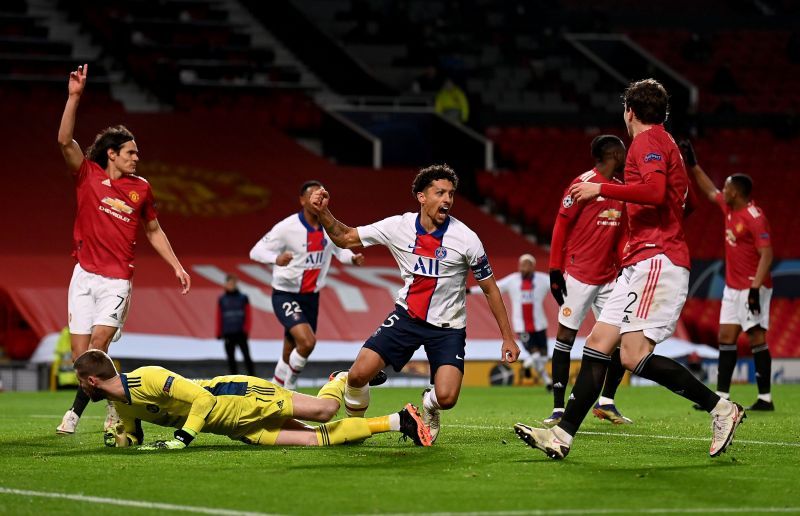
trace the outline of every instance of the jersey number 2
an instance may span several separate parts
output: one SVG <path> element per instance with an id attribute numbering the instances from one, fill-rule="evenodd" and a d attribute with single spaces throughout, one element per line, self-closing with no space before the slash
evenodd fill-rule
<path id="1" fill-rule="evenodd" d="M 629 292 L 626 297 L 633 297 L 633 298 L 629 304 L 628 304 L 624 310 L 624 313 L 632 313 L 631 307 L 638 299 L 638 294 L 634 292 Z"/>

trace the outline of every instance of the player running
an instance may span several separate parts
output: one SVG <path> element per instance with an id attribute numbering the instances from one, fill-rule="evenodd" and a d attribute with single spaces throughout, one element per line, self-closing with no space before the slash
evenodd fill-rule
<path id="1" fill-rule="evenodd" d="M 76 178 L 77 208 L 73 233 L 75 265 L 68 293 L 68 316 L 73 358 L 77 358 L 88 349 L 108 350 L 111 340 L 118 340 L 130 306 L 134 255 L 138 225 L 144 226 L 146 237 L 157 252 L 172 267 L 185 295 L 190 291 L 191 279 L 181 265 L 158 221 L 151 187 L 145 179 L 135 174 L 139 156 L 133 134 L 122 125 L 107 128 L 99 133 L 85 155 L 73 137 L 78 105 L 86 85 L 88 65 L 83 65 L 69 75 L 68 97 L 58 132 L 58 143 L 67 166 Z M 89 399 L 79 388 L 73 403 L 56 430 L 58 434 L 73 434 Z M 116 415 L 110 402 L 104 428 L 115 423 Z"/>
<path id="2" fill-rule="evenodd" d="M 276 366 L 272 381 L 290 390 L 295 390 L 297 380 L 316 344 L 316 334 L 319 306 L 319 291 L 324 287 L 333 254 L 341 263 L 361 266 L 364 262 L 364 256 L 332 245 L 315 212 L 308 207 L 311 193 L 323 187 L 320 182 L 312 180 L 304 182 L 300 190 L 300 202 L 302 209 L 276 224 L 250 251 L 250 258 L 255 261 L 274 265 L 272 276 L 272 303 L 276 316 L 285 329 L 283 354 Z"/>
<path id="3" fill-rule="evenodd" d="M 747 333 L 755 365 L 758 390 L 758 399 L 747 410 L 774 411 L 774 405 L 771 395 L 771 357 L 765 337 L 769 326 L 769 311 L 772 292 L 772 281 L 770 270 L 773 258 L 769 223 L 764 213 L 751 199 L 752 181 L 748 175 L 736 174 L 727 177 L 721 193 L 697 162 L 696 155 L 690 141 L 682 141 L 680 145 L 686 165 L 690 168 L 700 188 L 710 200 L 719 206 L 725 216 L 725 262 L 726 280 L 720 314 L 719 345 L 719 365 L 717 387 L 717 394 L 729 400 L 730 384 L 737 360 L 737 340 L 742 330 Z"/>
<path id="4" fill-rule="evenodd" d="M 419 212 L 394 216 L 369 225 L 352 228 L 336 220 L 328 208 L 330 194 L 324 189 L 316 190 L 311 197 L 311 204 L 334 243 L 343 248 L 381 244 L 387 246 L 398 264 L 405 286 L 399 291 L 394 310 L 363 346 L 350 369 L 345 394 L 345 410 L 352 416 L 363 415 L 369 406 L 369 381 L 388 364 L 399 372 L 420 346 L 424 346 L 430 366 L 433 388 L 423 392 L 422 420 L 430 427 L 432 440 L 437 440 L 440 424 L 440 410 L 453 408 L 458 400 L 464 369 L 466 330 L 466 274 L 471 270 L 482 289 L 502 335 L 501 361 L 515 362 L 519 354 L 507 316 L 504 304 L 482 244 L 477 235 L 464 224 L 450 215 L 458 182 L 456 173 L 446 165 L 434 165 L 420 170 L 412 184 L 412 192 L 420 207 Z"/>
<path id="5" fill-rule="evenodd" d="M 296 393 L 261 379 L 248 376 L 226 376 L 203 381 L 191 381 L 162 367 L 145 366 L 128 373 L 118 374 L 110 358 L 101 350 L 90 350 L 75 361 L 75 368 L 81 387 L 93 401 L 107 399 L 114 402 L 121 419 L 120 423 L 109 429 L 105 436 L 106 446 L 126 447 L 137 444 L 143 450 L 186 448 L 201 432 L 223 435 L 249 444 L 270 445 L 329 446 L 357 442 L 379 433 L 397 431 L 410 438 L 416 445 L 431 446 L 430 433 L 411 403 L 398 413 L 374 418 L 349 418 L 312 427 L 298 420 L 327 422 L 338 413 L 344 393 L 345 377 L 338 376 L 325 385 L 316 397 Z M 141 421 L 177 429 L 173 439 L 145 445 Z"/>
<path id="6" fill-rule="evenodd" d="M 501 293 L 508 293 L 511 299 L 512 315 L 512 325 L 517 337 L 529 355 L 523 363 L 524 374 L 529 377 L 532 366 L 549 391 L 552 387 L 550 377 L 545 369 L 548 355 L 546 330 L 548 323 L 543 306 L 543 301 L 547 294 L 549 287 L 549 279 L 546 274 L 535 271 L 536 265 L 536 258 L 530 254 L 524 254 L 519 257 L 518 264 L 518 271 L 496 281 Z M 483 292 L 480 286 L 473 286 L 468 289 L 468 294 L 477 294 Z"/>
<path id="7" fill-rule="evenodd" d="M 622 263 L 623 270 L 585 345 L 581 368 L 564 414 L 558 425 L 550 429 L 533 428 L 518 422 L 515 426 L 516 434 L 527 444 L 542 451 L 555 460 L 566 457 L 580 425 L 600 393 L 614 349 L 621 343 L 621 359 L 623 366 L 641 377 L 651 380 L 698 404 L 712 415 L 712 439 L 709 453 L 713 458 L 724 452 L 733 439 L 735 431 L 746 415 L 741 405 L 722 398 L 709 389 L 686 368 L 673 360 L 653 353 L 654 346 L 672 335 L 687 295 L 690 261 L 682 226 L 689 181 L 678 147 L 663 126 L 668 114 L 668 95 L 662 85 L 652 78 L 632 83 L 624 92 L 624 120 L 632 141 L 626 160 L 624 185 L 584 182 L 571 186 L 570 195 L 576 202 L 589 202 L 600 196 L 627 202 L 628 238 Z"/>
<path id="8" fill-rule="evenodd" d="M 599 135 L 591 143 L 591 153 L 596 162 L 594 168 L 575 178 L 566 190 L 554 225 L 550 258 L 550 281 L 552 294 L 559 306 L 559 326 L 552 358 L 553 391 L 554 401 L 552 414 L 542 422 L 548 427 L 559 423 L 564 413 L 566 388 L 569 380 L 570 364 L 570 353 L 579 329 L 590 307 L 597 319 L 613 290 L 620 267 L 621 248 L 624 243 L 624 202 L 603 197 L 587 203 L 576 203 L 569 193 L 570 187 L 578 183 L 611 184 L 622 184 L 615 176 L 624 172 L 626 149 L 621 139 L 612 135 Z M 615 424 L 629 424 L 633 421 L 619 413 L 613 398 L 626 370 L 621 366 L 619 349 L 614 349 L 600 398 L 592 411 L 599 419 L 607 419 Z"/>

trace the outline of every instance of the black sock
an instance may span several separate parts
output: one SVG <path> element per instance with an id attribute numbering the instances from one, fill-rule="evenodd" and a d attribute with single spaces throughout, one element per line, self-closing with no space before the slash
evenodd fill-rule
<path id="1" fill-rule="evenodd" d="M 752 349 L 755 366 L 757 386 L 759 394 L 769 394 L 771 389 L 771 356 L 767 344 L 763 344 Z"/>
<path id="2" fill-rule="evenodd" d="M 579 372 L 563 417 L 558 426 L 571 435 L 575 435 L 583 420 L 597 399 L 602 387 L 610 361 L 610 356 L 590 348 L 585 348 Z"/>
<path id="3" fill-rule="evenodd" d="M 75 399 L 71 408 L 79 417 L 82 415 L 86 407 L 90 401 L 90 399 L 86 393 L 80 388 L 78 388 Z"/>
<path id="4" fill-rule="evenodd" d="M 571 365 L 570 352 L 572 345 L 558 340 L 556 340 L 555 346 L 552 357 L 552 366 L 551 364 L 552 373 L 554 408 L 565 408 L 565 397 L 566 389 L 569 381 L 570 363 Z"/>
<path id="5" fill-rule="evenodd" d="M 721 398 L 693 375 L 687 368 L 671 359 L 650 353 L 642 359 L 633 372 L 639 376 L 651 380 L 696 403 L 709 413 L 716 405 Z"/>
<path id="6" fill-rule="evenodd" d="M 618 387 L 624 376 L 625 370 L 621 363 L 620 354 L 620 349 L 618 348 L 611 354 L 611 361 L 607 373 L 601 396 L 611 399 L 614 399 Z"/>
<path id="7" fill-rule="evenodd" d="M 733 372 L 735 368 L 737 360 L 737 348 L 736 344 L 729 344 L 719 343 L 719 360 L 718 369 L 717 392 L 729 393 Z"/>

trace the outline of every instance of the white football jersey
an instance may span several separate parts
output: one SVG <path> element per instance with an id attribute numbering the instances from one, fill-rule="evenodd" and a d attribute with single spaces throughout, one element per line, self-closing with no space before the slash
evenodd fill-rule
<path id="1" fill-rule="evenodd" d="M 466 273 L 471 269 L 476 279 L 480 281 L 492 276 L 492 270 L 478 236 L 463 223 L 452 217 L 448 217 L 443 226 L 428 234 L 420 224 L 418 213 L 406 213 L 356 228 L 361 242 L 366 247 L 378 244 L 387 246 L 400 267 L 401 276 L 405 284 L 398 294 L 396 303 L 406 309 L 411 316 L 440 327 L 460 329 L 466 327 Z"/>
<path id="2" fill-rule="evenodd" d="M 250 251 L 250 258 L 255 261 L 274 265 L 272 272 L 272 288 L 278 290 L 296 293 L 309 293 L 318 292 L 324 286 L 333 253 L 341 263 L 351 264 L 354 255 L 352 251 L 339 248 L 333 244 L 322 227 L 316 229 L 306 221 L 302 211 L 286 218 L 275 225 Z M 285 251 L 291 252 L 293 256 L 289 264 L 282 266 L 275 265 L 276 258 Z"/>
<path id="3" fill-rule="evenodd" d="M 520 272 L 515 272 L 497 281 L 497 285 L 502 292 L 507 292 L 511 300 L 512 310 L 512 320 L 513 328 L 516 333 L 531 333 L 545 330 L 548 325 L 543 306 L 543 302 L 550 290 L 549 285 L 549 275 L 541 272 L 535 272 L 531 278 L 523 278 Z"/>

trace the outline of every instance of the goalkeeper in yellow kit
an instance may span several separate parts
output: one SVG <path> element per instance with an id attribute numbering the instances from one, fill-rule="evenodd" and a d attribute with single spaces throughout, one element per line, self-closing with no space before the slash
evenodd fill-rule
<path id="1" fill-rule="evenodd" d="M 360 441 L 378 433 L 397 431 L 410 438 L 416 445 L 431 446 L 430 434 L 413 405 L 409 404 L 400 412 L 376 418 L 348 418 L 328 423 L 336 414 L 343 401 L 346 379 L 345 372 L 333 378 L 314 396 L 289 391 L 260 378 L 245 376 L 223 376 L 208 380 L 192 381 L 159 366 L 145 366 L 128 373 L 118 374 L 109 355 L 94 348 L 86 352 L 75 361 L 74 365 L 81 387 L 92 401 L 112 400 L 122 421 L 106 434 L 106 445 L 111 446 L 139 445 L 139 449 L 178 449 L 187 447 L 200 432 L 214 433 L 250 444 L 274 445 L 328 446 Z M 176 428 L 174 439 L 145 445 L 141 421 Z M 307 425 L 301 421 L 323 422 L 318 427 Z"/>

